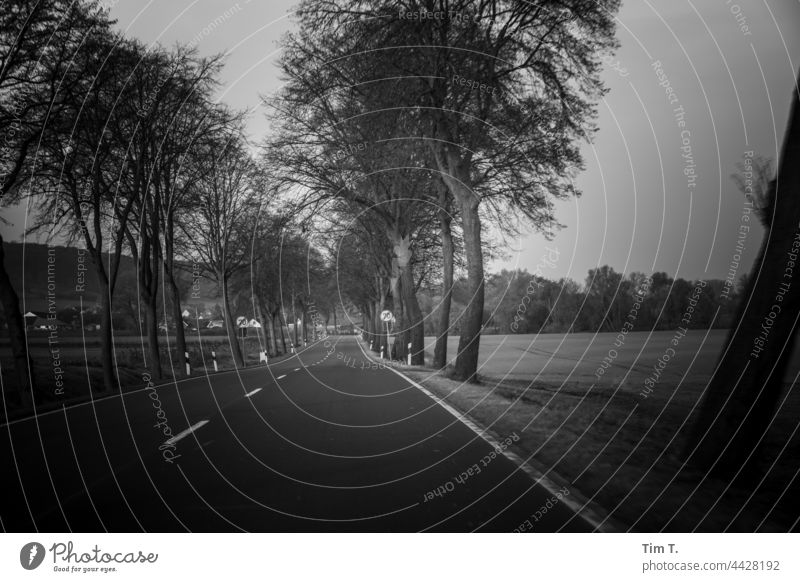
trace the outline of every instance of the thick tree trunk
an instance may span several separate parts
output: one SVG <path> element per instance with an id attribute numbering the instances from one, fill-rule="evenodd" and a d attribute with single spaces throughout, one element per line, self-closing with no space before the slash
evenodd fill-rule
<path id="1" fill-rule="evenodd" d="M 467 281 L 468 303 L 461 318 L 461 330 L 457 355 L 452 378 L 462 381 L 478 382 L 477 371 L 481 332 L 483 325 L 483 317 L 485 285 L 479 207 L 480 197 L 470 188 L 471 182 L 470 168 L 471 155 L 461 158 L 458 153 L 445 143 L 434 147 L 433 152 L 444 183 L 459 205 L 460 210 L 467 267 Z"/>
<path id="2" fill-rule="evenodd" d="M 149 369 L 151 377 L 155 380 L 159 380 L 163 379 L 160 357 L 158 334 L 157 306 L 156 301 L 157 295 L 153 294 L 149 299 L 144 302 L 146 331 L 148 350 Z"/>
<path id="3" fill-rule="evenodd" d="M 268 355 L 272 355 L 270 338 L 271 334 L 271 316 L 266 308 L 265 302 L 257 295 L 256 295 L 254 300 L 257 320 L 262 324 L 261 332 L 258 333 L 259 341 L 259 346 Z"/>
<path id="4" fill-rule="evenodd" d="M 293 328 L 293 344 L 295 348 L 299 346 L 299 339 L 296 309 L 295 301 L 295 297 L 294 292 L 291 296 L 292 305 L 291 307 L 293 319 L 292 322 Z"/>
<path id="5" fill-rule="evenodd" d="M 473 195 L 460 199 L 465 252 L 467 261 L 467 295 L 469 300 L 462 318 L 462 323 L 458 351 L 454 368 L 453 378 L 461 381 L 478 382 L 477 370 L 484 304 L 484 276 L 481 235 L 481 226 L 478 211 L 478 203 Z"/>
<path id="6" fill-rule="evenodd" d="M 277 354 L 273 316 L 268 310 L 262 308 L 264 323 L 262 324 L 266 335 L 265 340 L 267 351 L 270 356 L 276 356 Z"/>
<path id="7" fill-rule="evenodd" d="M 375 306 L 375 316 L 374 318 L 376 330 L 376 341 L 372 350 L 378 353 L 384 351 L 385 357 L 389 357 L 388 337 L 386 331 L 386 323 L 382 321 L 380 317 L 386 306 L 386 295 L 382 280 L 379 280 L 378 285 L 380 297 Z"/>
<path id="8" fill-rule="evenodd" d="M 10 402 L 16 405 L 22 404 L 30 399 L 34 382 L 34 374 L 32 361 L 28 352 L 24 317 L 20 309 L 18 296 L 13 286 L 4 264 L 4 251 L 2 235 L 0 238 L 0 297 L 7 323 L 16 379 L 16 395 L 11 395 Z"/>
<path id="9" fill-rule="evenodd" d="M 403 302 L 405 306 L 404 313 L 407 327 L 406 342 L 411 342 L 411 365 L 424 365 L 424 325 L 422 312 L 418 302 L 414 287 L 413 272 L 410 265 L 402 272 L 402 279 L 401 290 L 403 294 Z"/>
<path id="10" fill-rule="evenodd" d="M 273 310 L 275 311 L 270 312 L 270 321 L 271 329 L 270 336 L 271 348 L 272 352 L 275 356 L 279 355 L 277 339 L 280 324 L 279 319 L 279 314 L 278 310 Z"/>
<path id="11" fill-rule="evenodd" d="M 244 363 L 241 349 L 239 343 L 238 330 L 231 311 L 228 289 L 228 283 L 227 278 L 223 275 L 219 275 L 217 279 L 221 281 L 224 315 L 225 313 L 225 323 L 227 335 L 229 342 L 234 365 L 238 368 L 244 367 Z"/>
<path id="12" fill-rule="evenodd" d="M 437 334 L 434 351 L 433 367 L 439 369 L 444 369 L 447 364 L 447 345 L 450 323 L 450 316 L 454 271 L 454 245 L 451 227 L 451 218 L 447 201 L 447 194 L 444 190 L 440 196 L 440 208 L 439 212 L 440 226 L 440 233 L 442 241 L 443 269 L 442 299 L 438 307 L 437 322 Z"/>
<path id="13" fill-rule="evenodd" d="M 281 339 L 283 352 L 285 355 L 287 352 L 286 340 L 286 336 L 284 333 L 284 327 L 286 327 L 286 333 L 289 333 L 288 327 L 286 323 L 284 314 L 283 314 L 282 310 L 279 310 L 279 322 Z"/>
<path id="14" fill-rule="evenodd" d="M 139 295 L 145 311 L 145 334 L 148 345 L 148 365 L 151 377 L 155 380 L 163 379 L 159 350 L 157 306 L 159 287 L 160 260 L 161 260 L 158 237 L 156 226 L 151 225 L 153 232 L 148 229 L 147 225 L 143 225 L 140 230 L 140 249 L 135 258 L 137 262 L 137 273 L 139 288 Z M 131 239 L 131 247 L 135 247 L 135 242 Z"/>
<path id="15" fill-rule="evenodd" d="M 103 377 L 103 386 L 97 388 L 100 390 L 112 390 L 116 388 L 117 384 L 115 369 L 113 349 L 112 308 L 111 292 L 108 283 L 105 282 L 104 277 L 98 277 L 101 289 L 101 361 Z"/>
<path id="16" fill-rule="evenodd" d="M 375 327 L 375 323 L 374 310 L 372 305 L 369 301 L 365 306 L 366 327 L 368 332 L 367 341 L 374 345 L 377 341 L 377 337 Z"/>
<path id="17" fill-rule="evenodd" d="M 178 371 L 178 376 L 182 377 L 186 377 L 185 360 L 185 354 L 187 350 L 181 303 L 180 291 L 172 273 L 172 265 L 167 265 L 167 269 L 166 277 L 170 290 L 172 301 L 172 314 L 175 325 L 175 350 L 177 354 L 177 359 L 178 364 L 176 367 Z"/>
<path id="18" fill-rule="evenodd" d="M 394 336 L 394 340 L 391 347 L 391 359 L 404 361 L 406 356 L 407 331 L 406 320 L 403 307 L 402 294 L 402 272 L 396 263 L 391 281 L 392 303 L 392 312 L 396 321 L 392 324 Z"/>
<path id="19" fill-rule="evenodd" d="M 371 312 L 372 312 L 368 302 L 362 305 L 360 309 L 362 316 L 362 339 L 368 344 L 373 341 L 373 329 L 372 331 L 373 324 Z"/>
<path id="20" fill-rule="evenodd" d="M 760 455 L 757 450 L 760 441 L 772 422 L 783 387 L 783 381 L 793 350 L 800 311 L 800 267 L 797 262 L 800 255 L 800 96 L 796 86 L 774 191 L 774 204 L 769 205 L 766 220 L 771 222 L 738 309 L 737 326 L 731 330 L 714 376 L 711 381 L 685 451 L 693 465 L 707 471 L 727 476 L 748 465 L 743 472 L 755 476 Z"/>

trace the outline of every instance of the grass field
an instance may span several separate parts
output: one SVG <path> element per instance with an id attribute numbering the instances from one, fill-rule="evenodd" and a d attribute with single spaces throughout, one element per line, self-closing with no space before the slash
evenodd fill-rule
<path id="1" fill-rule="evenodd" d="M 797 437 L 800 400 L 796 391 L 788 391 L 765 442 L 761 464 L 765 473 L 750 477 L 746 485 L 734 485 L 691 472 L 678 454 L 724 343 L 727 331 L 692 331 L 682 338 L 651 392 L 643 394 L 644 383 L 671 343 L 674 332 L 630 333 L 621 347 L 614 346 L 616 334 L 553 334 L 534 336 L 485 336 L 481 338 L 479 384 L 460 384 L 433 370 L 411 369 L 407 372 L 445 400 L 502 437 L 516 433 L 521 436 L 518 453 L 562 477 L 594 503 L 599 504 L 620 527 L 644 531 L 784 531 L 798 525 L 797 498 L 800 493 L 796 472 L 800 441 Z M 618 353 L 599 380 L 596 373 L 611 348 Z M 800 369 L 800 358 L 795 353 L 787 379 L 793 379 Z M 458 338 L 450 338 L 448 356 L 455 358 Z M 426 338 L 428 357 L 433 350 L 433 338 Z"/>
<path id="2" fill-rule="evenodd" d="M 621 347 L 614 345 L 618 334 L 608 333 L 592 334 L 588 333 L 525 335 L 486 335 L 481 337 L 479 365 L 481 376 L 498 380 L 529 380 L 549 384 L 564 384 L 587 386 L 618 387 L 629 392 L 639 392 L 659 359 L 671 345 L 675 332 L 669 331 L 635 332 L 627 335 Z M 682 383 L 706 383 L 713 371 L 727 335 L 727 330 L 690 331 L 674 346 L 675 354 L 661 373 L 659 384 L 675 387 Z M 599 378 L 595 374 L 612 349 L 619 354 Z M 450 337 L 448 343 L 448 356 L 452 362 L 457 354 L 458 338 Z M 793 377 L 800 369 L 800 348 L 795 353 L 790 367 Z M 433 351 L 434 337 L 426 337 L 427 363 Z"/>

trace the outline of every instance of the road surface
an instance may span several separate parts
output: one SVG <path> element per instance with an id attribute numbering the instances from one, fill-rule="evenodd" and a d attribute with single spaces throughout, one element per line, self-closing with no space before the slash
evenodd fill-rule
<path id="1" fill-rule="evenodd" d="M 0 516 L 5 531 L 459 531 L 592 531 L 592 525 L 540 485 L 445 408 L 395 372 L 371 364 L 354 337 L 340 337 L 312 345 L 297 356 L 274 364 L 185 380 L 149 389 L 145 375 L 140 389 L 3 425 L 0 452 L 4 488 Z"/>

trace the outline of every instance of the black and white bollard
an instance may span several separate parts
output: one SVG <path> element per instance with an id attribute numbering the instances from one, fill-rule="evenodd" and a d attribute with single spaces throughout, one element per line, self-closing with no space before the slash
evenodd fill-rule
<path id="1" fill-rule="evenodd" d="M 410 341 L 407 345 L 407 362 L 410 367 L 412 360 L 411 348 L 412 350 L 412 344 Z"/>
<path id="2" fill-rule="evenodd" d="M 186 375 L 189 376 L 191 375 L 191 368 L 189 358 L 189 353 L 185 351 L 185 361 Z"/>
<path id="3" fill-rule="evenodd" d="M 215 351 L 212 350 L 211 354 L 212 356 L 213 367 L 215 372 L 219 371 L 218 370 L 218 365 Z"/>
<path id="4" fill-rule="evenodd" d="M 384 354 L 384 347 L 382 344 L 381 348 L 380 357 L 381 359 L 385 359 Z"/>

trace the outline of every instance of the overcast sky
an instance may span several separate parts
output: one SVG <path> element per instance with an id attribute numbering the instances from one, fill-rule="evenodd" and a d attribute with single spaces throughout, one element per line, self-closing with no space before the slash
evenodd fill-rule
<path id="1" fill-rule="evenodd" d="M 800 61 L 800 2 L 796 0 L 743 0 L 738 4 L 724 0 L 625 0 L 618 17 L 619 52 L 604 74 L 610 91 L 600 106 L 599 129 L 593 144 L 584 148 L 587 168 L 577 179 L 583 197 L 558 204 L 558 218 L 565 226 L 549 244 L 541 235 L 531 234 L 514 242 L 515 250 L 507 260 L 495 262 L 491 269 L 517 266 L 534 271 L 548 244 L 560 250 L 556 267 L 543 267 L 542 274 L 551 278 L 566 276 L 583 281 L 589 268 L 606 263 L 623 272 L 661 270 L 687 278 L 724 278 L 734 253 L 742 217 L 743 198 L 729 178 L 746 150 L 775 158 L 783 136 L 795 77 Z M 258 96 L 271 93 L 281 86 L 276 67 L 278 39 L 293 25 L 290 0 L 224 2 L 217 0 L 107 0 L 120 28 L 148 43 L 195 43 L 202 54 L 228 53 L 220 98 L 237 108 L 253 108 L 248 129 L 255 140 L 268 130 Z M 25 218 L 24 208 L 7 214 L 14 225 L 1 227 L 9 240 L 20 240 Z M 748 235 L 741 275 L 752 263 L 762 232 L 754 228 Z M 684 171 L 690 166 L 696 171 L 693 189 Z M 680 127 L 674 109 L 683 107 L 685 127 Z M 671 104 L 664 85 L 667 81 L 674 92 Z M 682 157 L 689 147 L 692 159 Z"/>

